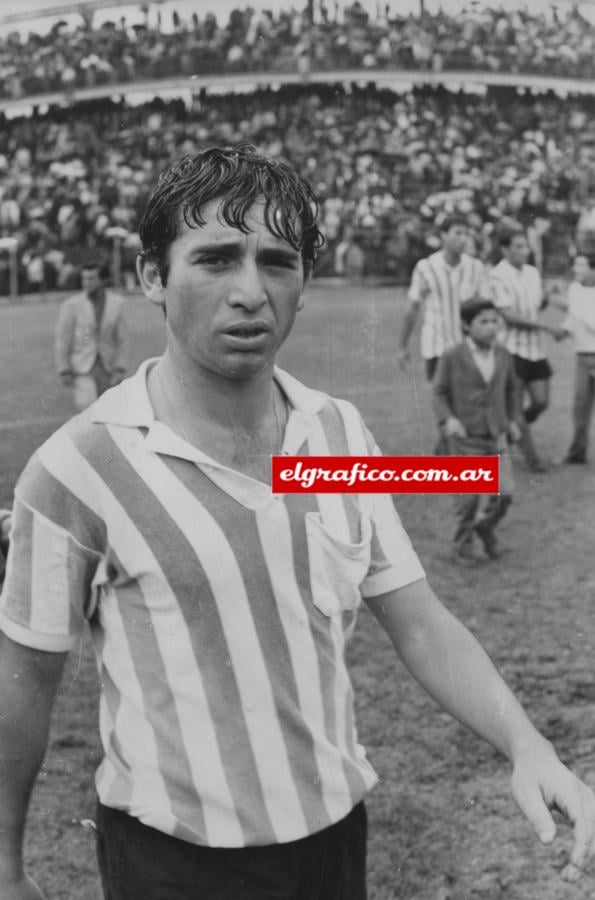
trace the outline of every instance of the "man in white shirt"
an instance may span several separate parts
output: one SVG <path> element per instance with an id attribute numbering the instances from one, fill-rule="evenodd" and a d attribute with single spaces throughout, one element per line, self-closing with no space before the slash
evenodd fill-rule
<path id="1" fill-rule="evenodd" d="M 539 271 L 536 267 L 528 264 L 530 248 L 524 231 L 520 228 L 507 230 L 500 235 L 499 242 L 503 258 L 489 273 L 494 302 L 501 313 L 506 325 L 504 344 L 513 357 L 516 373 L 527 401 L 521 426 L 521 447 L 531 471 L 540 472 L 545 471 L 546 466 L 537 453 L 529 427 L 549 406 L 549 382 L 552 372 L 546 354 L 542 335 L 547 332 L 557 338 L 561 336 L 560 330 L 538 322 L 539 313 L 547 304 Z"/>
<path id="2" fill-rule="evenodd" d="M 441 249 L 428 257 L 419 261 L 414 269 L 408 295 L 409 304 L 406 312 L 400 344 L 400 363 L 405 364 L 409 359 L 409 341 L 422 308 L 423 312 L 420 340 L 421 355 L 424 360 L 428 381 L 433 378 L 439 358 L 445 350 L 459 343 L 462 339 L 460 312 L 461 303 L 478 296 L 489 298 L 489 287 L 485 267 L 481 261 L 465 252 L 469 239 L 469 226 L 465 217 L 458 215 L 446 217 L 440 227 Z"/>
<path id="3" fill-rule="evenodd" d="M 565 461 L 574 464 L 585 464 L 587 455 L 589 430 L 595 394 L 595 258 L 579 254 L 575 259 L 573 268 L 574 280 L 569 288 L 567 296 L 568 304 L 567 315 L 562 325 L 565 334 L 573 337 L 576 359 L 573 406 L 573 416 L 574 434 Z"/>

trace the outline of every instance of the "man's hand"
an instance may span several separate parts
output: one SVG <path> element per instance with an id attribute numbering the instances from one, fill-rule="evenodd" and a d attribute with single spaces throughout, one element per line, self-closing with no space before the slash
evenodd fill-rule
<path id="1" fill-rule="evenodd" d="M 60 377 L 62 384 L 66 387 L 72 386 L 74 377 L 72 372 L 68 371 L 60 372 Z"/>
<path id="2" fill-rule="evenodd" d="M 515 801 L 534 829 L 541 842 L 548 845 L 555 838 L 556 828 L 550 810 L 557 809 L 565 815 L 574 826 L 574 842 L 570 856 L 570 860 L 561 873 L 563 880 L 574 882 L 579 878 L 595 854 L 595 796 L 590 788 L 561 763 L 552 746 L 545 740 L 537 750 L 533 747 L 514 763 L 512 778 L 512 791 Z"/>
<path id="3" fill-rule="evenodd" d="M 456 417 L 452 416 L 445 421 L 443 428 L 444 432 L 447 437 L 454 437 L 465 438 L 467 434 L 465 427 Z"/>
<path id="4" fill-rule="evenodd" d="M 45 896 L 35 882 L 28 875 L 23 874 L 22 878 L 17 881 L 9 883 L 4 882 L 0 878 L 0 897 L 4 900 L 45 900 Z"/>
<path id="5" fill-rule="evenodd" d="M 520 426 L 517 422 L 513 421 L 509 423 L 508 430 L 508 438 L 511 443 L 519 443 L 522 435 Z"/>

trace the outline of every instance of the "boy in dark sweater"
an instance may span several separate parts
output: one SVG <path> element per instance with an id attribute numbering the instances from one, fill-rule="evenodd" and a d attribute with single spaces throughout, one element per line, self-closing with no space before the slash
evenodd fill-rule
<path id="1" fill-rule="evenodd" d="M 520 438 L 519 424 L 520 408 L 517 382 L 510 353 L 496 341 L 501 322 L 499 314 L 491 300 L 473 299 L 463 304 L 460 311 L 465 339 L 442 355 L 433 382 L 433 397 L 436 416 L 453 454 L 462 455 L 496 455 L 506 452 L 509 440 L 516 441 Z M 471 567 L 480 562 L 474 553 L 474 534 L 478 535 L 488 556 L 496 559 L 500 554 L 494 531 L 496 525 L 505 514 L 512 500 L 512 480 L 508 472 L 504 478 L 501 466 L 500 495 L 457 495 L 455 499 L 456 528 L 453 561 Z"/>

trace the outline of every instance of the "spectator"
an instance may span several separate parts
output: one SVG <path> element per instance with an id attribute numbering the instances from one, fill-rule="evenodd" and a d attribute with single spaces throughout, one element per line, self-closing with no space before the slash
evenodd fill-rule
<path id="1" fill-rule="evenodd" d="M 83 410 L 108 388 L 117 384 L 124 378 L 126 371 L 127 329 L 124 312 L 125 299 L 105 287 L 107 273 L 104 266 L 91 261 L 82 268 L 82 291 L 63 301 L 55 330 L 55 346 L 56 368 L 64 385 L 72 388 L 74 405 L 78 411 Z"/>
<path id="2" fill-rule="evenodd" d="M 538 454 L 533 441 L 530 427 L 548 407 L 550 394 L 549 383 L 552 373 L 543 342 L 543 334 L 547 333 L 557 337 L 561 336 L 560 329 L 556 329 L 539 322 L 539 313 L 547 303 L 540 274 L 536 267 L 528 264 L 529 246 L 524 230 L 503 230 L 498 241 L 504 258 L 490 272 L 490 280 L 496 305 L 506 323 L 505 345 L 513 357 L 515 370 L 527 402 L 521 422 L 521 446 L 530 470 L 534 472 L 543 472 L 548 467 Z"/>

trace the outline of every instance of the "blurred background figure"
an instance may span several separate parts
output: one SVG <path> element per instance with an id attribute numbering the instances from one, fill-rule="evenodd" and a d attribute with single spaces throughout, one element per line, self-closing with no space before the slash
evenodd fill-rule
<path id="1" fill-rule="evenodd" d="M 64 300 L 61 306 L 55 330 L 55 354 L 56 368 L 64 385 L 72 388 L 74 405 L 77 411 L 83 410 L 108 388 L 117 384 L 124 378 L 126 371 L 127 329 L 124 311 L 125 299 L 106 287 L 106 267 L 92 262 L 84 265 L 81 272 L 82 291 Z"/>

